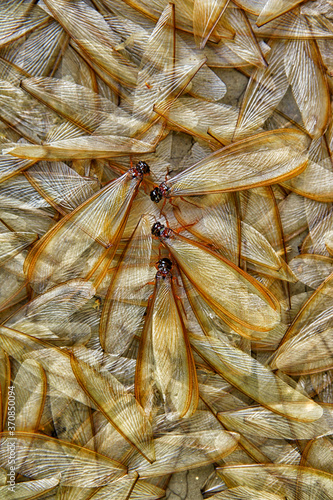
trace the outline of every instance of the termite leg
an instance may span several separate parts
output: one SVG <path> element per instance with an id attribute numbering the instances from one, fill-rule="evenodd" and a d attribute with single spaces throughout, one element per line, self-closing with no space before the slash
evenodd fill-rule
<path id="1" fill-rule="evenodd" d="M 165 218 L 167 227 L 169 227 L 169 225 L 167 217 L 164 211 L 163 212 L 166 203 L 167 201 L 166 197 L 165 199 L 164 197 L 162 207 L 160 211 L 160 216 L 163 216 Z"/>
<path id="2" fill-rule="evenodd" d="M 195 222 L 187 224 L 184 226 L 182 226 L 174 230 L 173 231 L 178 234 L 197 224 L 198 221 L 195 221 Z"/>
<path id="3" fill-rule="evenodd" d="M 187 199 L 186 199 L 182 196 L 180 196 L 180 199 L 184 202 L 196 207 L 197 209 L 198 207 L 198 205 L 193 202 L 192 202 Z"/>

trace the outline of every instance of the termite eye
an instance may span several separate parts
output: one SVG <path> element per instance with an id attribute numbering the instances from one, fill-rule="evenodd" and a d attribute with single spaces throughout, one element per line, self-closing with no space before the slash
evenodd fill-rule
<path id="1" fill-rule="evenodd" d="M 152 227 L 151 232 L 154 236 L 159 237 L 161 233 L 165 227 L 164 225 L 159 222 L 156 222 Z"/>
<path id="2" fill-rule="evenodd" d="M 137 169 L 140 173 L 144 174 L 148 174 L 150 173 L 150 169 L 149 165 L 145 162 L 143 161 L 139 161 L 136 166 Z"/>
<path id="3" fill-rule="evenodd" d="M 150 194 L 150 197 L 153 202 L 158 203 L 161 201 L 162 197 L 163 197 L 162 192 L 159 187 L 157 187 L 153 189 Z"/>

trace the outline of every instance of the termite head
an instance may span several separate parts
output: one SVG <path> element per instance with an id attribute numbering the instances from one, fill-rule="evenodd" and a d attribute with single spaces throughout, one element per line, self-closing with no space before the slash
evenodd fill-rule
<path id="1" fill-rule="evenodd" d="M 173 265 L 171 260 L 168 258 L 163 258 L 159 260 L 157 264 L 158 264 L 158 270 L 162 270 L 165 269 L 170 271 L 171 270 Z"/>
<path id="2" fill-rule="evenodd" d="M 158 203 L 160 202 L 163 196 L 161 191 L 159 187 L 155 187 L 150 193 L 150 197 L 153 202 Z"/>
<path id="3" fill-rule="evenodd" d="M 159 222 L 156 222 L 152 227 L 151 232 L 153 236 L 159 237 L 162 231 L 164 230 L 165 226 Z"/>
<path id="4" fill-rule="evenodd" d="M 133 177 L 140 177 L 142 178 L 144 174 L 148 174 L 150 173 L 150 169 L 149 165 L 145 162 L 143 161 L 139 161 L 135 166 L 130 169 L 130 171 Z"/>
<path id="5" fill-rule="evenodd" d="M 157 275 L 156 273 L 156 278 L 160 278 L 164 279 L 169 276 L 171 276 L 170 270 L 171 271 L 173 265 L 171 260 L 167 258 L 163 258 L 158 261 L 158 262 L 156 266 L 158 270 Z"/>
<path id="6" fill-rule="evenodd" d="M 170 229 L 166 227 L 162 224 L 160 222 L 156 222 L 152 227 L 151 232 L 154 236 L 164 238 L 169 238 L 171 234 L 171 229 Z"/>
<path id="7" fill-rule="evenodd" d="M 156 203 L 159 203 L 163 197 L 167 197 L 168 196 L 168 192 L 170 188 L 167 186 L 165 182 L 164 182 L 159 185 L 161 186 L 156 187 L 151 191 L 150 196 L 151 200 Z"/>

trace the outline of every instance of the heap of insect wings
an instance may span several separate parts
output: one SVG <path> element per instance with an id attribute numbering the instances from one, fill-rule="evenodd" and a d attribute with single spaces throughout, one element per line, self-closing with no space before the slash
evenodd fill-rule
<path id="1" fill-rule="evenodd" d="M 308 500 L 333 498 L 332 442 L 333 426 L 333 344 L 332 340 L 333 282 L 333 131 L 331 107 L 333 64 L 333 2 L 288 0 L 176 0 L 171 3 L 160 0 L 3 0 L 0 4 L 0 398 L 0 498 L 153 500 L 164 497 L 170 481 L 175 489 L 175 473 L 196 469 L 201 482 L 189 486 L 187 499 L 198 495 L 215 500 L 239 499 Z"/>

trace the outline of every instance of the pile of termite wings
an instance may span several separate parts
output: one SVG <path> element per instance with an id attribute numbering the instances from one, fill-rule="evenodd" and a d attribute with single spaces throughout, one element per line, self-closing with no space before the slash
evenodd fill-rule
<path id="1" fill-rule="evenodd" d="M 174 473 L 203 467 L 208 479 L 198 484 L 204 498 L 215 500 L 328 500 L 333 498 L 333 157 L 333 126 L 331 120 L 331 94 L 333 87 L 333 5 L 331 1 L 267 0 L 97 0 L 1 0 L 0 5 L 0 499 L 91 500 L 151 500 L 163 498 Z"/>

